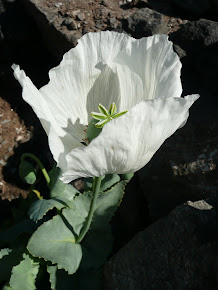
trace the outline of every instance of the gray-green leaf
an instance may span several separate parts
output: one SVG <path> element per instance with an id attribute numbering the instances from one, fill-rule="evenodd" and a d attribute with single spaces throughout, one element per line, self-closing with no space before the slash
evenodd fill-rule
<path id="1" fill-rule="evenodd" d="M 39 270 L 39 264 L 34 262 L 29 256 L 30 255 L 23 254 L 24 260 L 19 263 L 18 265 L 13 267 L 10 281 L 10 285 L 13 290 L 32 290 L 36 289 L 35 282 L 35 280 Z"/>
<path id="2" fill-rule="evenodd" d="M 75 237 L 72 232 L 68 227 L 60 216 L 55 216 L 53 219 L 46 222 L 41 226 L 37 229 L 30 239 L 27 247 L 30 253 L 34 256 L 41 257 L 52 262 L 53 263 L 57 263 L 59 269 L 63 269 L 70 274 L 75 273 L 79 266 L 82 257 L 82 253 L 81 246 L 75 243 Z"/>
<path id="3" fill-rule="evenodd" d="M 9 254 L 12 250 L 8 248 L 3 248 L 5 249 L 1 249 L 0 252 L 0 258 L 1 260 L 4 256 L 9 255 Z"/>
<path id="4" fill-rule="evenodd" d="M 42 199 L 34 202 L 31 206 L 28 213 L 30 218 L 36 222 L 41 219 L 43 218 L 43 217 L 47 212 L 55 207 L 60 210 L 61 209 L 65 206 L 64 204 L 56 200 L 52 199 L 48 200 L 44 199 Z"/>

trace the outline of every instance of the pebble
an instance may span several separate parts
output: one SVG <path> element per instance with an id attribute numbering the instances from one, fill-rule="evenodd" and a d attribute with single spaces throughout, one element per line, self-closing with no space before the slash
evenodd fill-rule
<path id="1" fill-rule="evenodd" d="M 4 166 L 7 164 L 4 160 L 1 159 L 0 162 L 1 165 Z"/>
<path id="2" fill-rule="evenodd" d="M 83 35 L 91 31 L 90 30 L 88 27 L 87 27 L 83 27 L 82 32 Z"/>
<path id="3" fill-rule="evenodd" d="M 12 147 L 8 147 L 8 151 L 10 154 L 13 150 L 13 148 Z"/>
<path id="4" fill-rule="evenodd" d="M 6 119 L 2 121 L 1 124 L 4 125 L 8 123 L 10 123 L 11 120 L 10 119 Z"/>
<path id="5" fill-rule="evenodd" d="M 4 145 L 8 143 L 8 142 L 9 141 L 5 140 L 0 144 Z"/>
<path id="6" fill-rule="evenodd" d="M 3 140 L 3 137 L 1 135 L 0 137 L 0 142 L 4 141 Z"/>
<path id="7" fill-rule="evenodd" d="M 78 20 L 82 21 L 85 20 L 85 14 L 83 13 L 78 13 L 77 16 Z"/>
<path id="8" fill-rule="evenodd" d="M 63 22 L 64 25 L 68 26 L 72 21 L 72 19 L 70 18 L 66 18 Z"/>
<path id="9" fill-rule="evenodd" d="M 17 134 L 18 134 L 22 131 L 22 127 L 18 128 L 15 128 Z"/>
<path id="10" fill-rule="evenodd" d="M 115 18 L 111 18 L 109 19 L 110 23 L 111 24 L 113 24 L 117 21 L 116 20 Z"/>
<path id="11" fill-rule="evenodd" d="M 9 155 L 5 155 L 4 158 L 5 162 L 9 157 Z"/>
<path id="12" fill-rule="evenodd" d="M 64 4 L 62 2 L 58 2 L 54 4 L 56 8 L 58 8 Z"/>
<path id="13" fill-rule="evenodd" d="M 23 138 L 24 137 L 20 135 L 18 136 L 17 136 L 16 140 L 17 142 L 22 140 Z"/>
<path id="14" fill-rule="evenodd" d="M 75 30 L 79 27 L 78 26 L 77 22 L 73 19 L 67 19 L 70 20 L 67 25 L 67 28 L 70 30 Z"/>

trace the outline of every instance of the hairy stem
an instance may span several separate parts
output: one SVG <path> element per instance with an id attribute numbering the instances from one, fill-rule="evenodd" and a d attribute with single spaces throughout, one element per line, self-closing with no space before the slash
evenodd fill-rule
<path id="1" fill-rule="evenodd" d="M 96 202 L 100 189 L 101 182 L 103 178 L 102 176 L 100 177 L 96 177 L 94 178 L 93 189 L 93 196 L 90 207 L 87 219 L 86 220 L 85 224 L 76 242 L 76 243 L 80 243 L 82 241 L 89 229 L 92 221 L 93 215 L 95 210 Z"/>
<path id="2" fill-rule="evenodd" d="M 27 157 L 31 158 L 36 162 L 43 174 L 45 178 L 48 185 L 49 185 L 50 181 L 50 178 L 46 170 L 41 162 L 37 157 L 30 153 L 24 153 L 21 158 L 21 162 Z"/>

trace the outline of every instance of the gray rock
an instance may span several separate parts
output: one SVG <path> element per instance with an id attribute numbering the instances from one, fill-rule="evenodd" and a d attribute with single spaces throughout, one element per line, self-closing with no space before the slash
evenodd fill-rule
<path id="1" fill-rule="evenodd" d="M 218 22 L 208 20 L 204 19 L 201 19 L 197 21 L 192 21 L 182 26 L 180 30 L 170 35 L 170 39 L 176 44 L 182 48 L 186 53 L 186 57 L 183 58 L 183 67 L 187 69 L 186 76 L 187 73 L 192 71 L 194 76 L 195 74 L 198 79 L 198 83 L 202 83 L 201 87 L 204 83 L 206 91 L 213 90 L 213 94 L 218 94 L 217 78 L 218 64 Z"/>
<path id="2" fill-rule="evenodd" d="M 126 20 L 123 24 L 123 28 L 126 32 L 130 33 L 133 37 L 138 38 L 149 36 L 156 34 L 162 34 L 167 33 L 168 29 L 165 21 L 164 20 L 163 15 L 159 13 L 148 8 L 144 8 L 139 10 L 129 17 Z"/>
<path id="3" fill-rule="evenodd" d="M 74 19 L 70 18 L 68 18 L 64 20 L 64 25 L 66 25 L 69 30 L 76 30 L 78 28 L 78 24 L 77 23 Z"/>
<path id="4" fill-rule="evenodd" d="M 85 14 L 83 13 L 78 13 L 77 15 L 77 19 L 81 21 L 85 20 Z"/>
<path id="5" fill-rule="evenodd" d="M 208 20 L 204 19 L 201 19 L 197 21 L 191 21 L 184 25 L 182 25 L 181 29 L 173 35 L 173 40 L 174 40 L 181 46 L 186 50 L 200 49 L 206 47 L 215 43 L 218 42 L 218 22 Z"/>
<path id="6" fill-rule="evenodd" d="M 218 285 L 218 278 L 217 274 L 218 262 L 218 240 L 217 199 L 205 201 L 203 200 L 196 202 L 189 202 L 176 208 L 166 217 L 159 220 L 151 225 L 143 231 L 138 233 L 133 239 L 114 256 L 113 256 L 105 266 L 105 281 L 103 289 L 108 290 L 148 290 L 155 290 L 159 289 L 164 290 L 174 289 L 179 290 L 197 289 L 202 290 L 217 289 Z"/>

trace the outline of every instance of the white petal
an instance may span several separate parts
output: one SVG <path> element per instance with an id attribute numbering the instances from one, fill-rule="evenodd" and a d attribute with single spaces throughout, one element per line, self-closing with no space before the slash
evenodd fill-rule
<path id="1" fill-rule="evenodd" d="M 79 177 L 98 176 L 110 173 L 125 173 L 134 172 L 138 170 L 148 163 L 154 154 L 168 137 L 171 136 L 188 117 L 188 111 L 191 106 L 198 97 L 197 95 L 192 95 L 185 98 L 159 98 L 152 100 L 144 101 L 135 106 L 131 111 L 119 118 L 111 121 L 105 126 L 99 136 L 92 141 L 87 147 L 82 148 L 78 148 L 72 151 L 66 156 L 67 164 L 67 169 L 64 173 L 62 179 L 64 182 L 68 182 Z"/>
<path id="2" fill-rule="evenodd" d="M 66 122 L 67 118 L 71 117 L 73 123 L 79 118 L 80 123 L 87 125 L 90 118 L 91 111 L 96 111 L 98 104 L 101 103 L 107 108 L 109 108 L 112 102 L 119 103 L 119 88 L 116 73 L 104 66 L 104 64 L 110 65 L 119 51 L 127 47 L 130 42 L 135 40 L 134 39 L 124 34 L 106 31 L 108 32 L 89 33 L 85 35 L 78 41 L 78 45 L 65 54 L 62 61 L 58 67 L 54 68 L 49 72 L 50 82 L 40 90 L 43 95 L 49 103 L 51 108 L 58 107 L 59 111 L 57 117 L 62 123 L 62 127 L 66 126 Z"/>
<path id="3" fill-rule="evenodd" d="M 153 36 L 139 39 L 139 40 L 132 41 L 130 45 L 124 50 L 120 51 L 114 61 L 122 65 L 126 65 L 140 77 L 144 86 L 144 99 L 152 99 L 160 97 L 162 98 L 169 97 L 181 97 L 182 89 L 180 77 L 181 63 L 177 54 L 173 50 L 172 46 L 172 42 L 168 41 L 168 35 L 155 35 Z"/>
<path id="4" fill-rule="evenodd" d="M 118 112 L 122 111 L 129 110 L 135 106 L 135 105 L 143 100 L 144 93 L 143 92 L 143 84 L 141 78 L 133 71 L 131 71 L 129 67 L 125 65 L 120 65 L 116 64 L 115 67 L 118 76 L 120 89 L 120 102 L 116 103 L 118 110 Z"/>
<path id="5" fill-rule="evenodd" d="M 20 69 L 18 65 L 13 65 L 14 73 L 15 78 L 18 80 L 23 88 L 23 92 L 22 94 L 23 98 L 33 109 L 40 121 L 49 138 L 49 145 L 54 158 L 59 166 L 61 162 L 61 167 L 64 167 L 60 159 L 60 155 L 61 153 L 65 155 L 74 148 L 83 146 L 77 138 L 76 135 L 76 127 L 74 127 L 75 137 L 65 132 L 60 126 L 60 125 L 55 118 L 56 111 L 51 111 L 49 105 L 38 90 L 33 84 L 30 79 L 26 76 L 24 71 Z M 65 140 L 61 141 L 61 138 Z"/>

